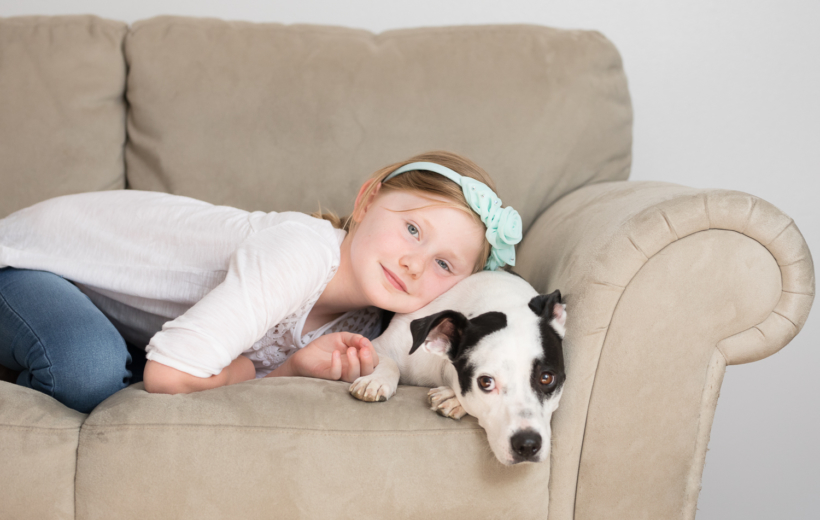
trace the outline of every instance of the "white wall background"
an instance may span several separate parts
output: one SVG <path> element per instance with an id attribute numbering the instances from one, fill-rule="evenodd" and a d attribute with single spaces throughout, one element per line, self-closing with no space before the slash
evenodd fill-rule
<path id="1" fill-rule="evenodd" d="M 615 43 L 623 57 L 635 108 L 633 179 L 666 181 L 693 186 L 736 189 L 765 198 L 794 218 L 819 261 L 820 245 L 820 1 L 816 0 L 440 0 L 291 0 L 230 0 L 144 0 L 129 2 L 106 0 L 0 0 L 0 16 L 89 13 L 129 22 L 164 13 L 257 21 L 332 24 L 378 31 L 417 26 L 497 23 L 532 23 L 568 28 L 598 29 Z M 758 363 L 728 368 L 714 424 L 699 503 L 698 520 L 820 518 L 820 387 L 817 383 L 820 364 L 820 310 L 815 309 L 801 334 L 784 351 Z"/>

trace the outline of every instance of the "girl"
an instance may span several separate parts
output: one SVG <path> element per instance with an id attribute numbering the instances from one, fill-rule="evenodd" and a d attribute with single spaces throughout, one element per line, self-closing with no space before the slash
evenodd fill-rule
<path id="1" fill-rule="evenodd" d="M 148 392 L 175 393 L 203 390 L 265 376 L 306 376 L 349 381 L 372 372 L 379 360 L 369 341 L 380 333 L 378 309 L 402 313 L 418 310 L 471 273 L 514 263 L 514 245 L 521 239 L 521 220 L 511 207 L 502 208 L 490 177 L 471 161 L 450 152 L 429 152 L 379 170 L 360 188 L 352 214 L 344 224 L 334 215 L 319 215 L 321 219 L 294 212 L 248 212 L 167 194 L 126 190 L 71 195 L 45 201 L 0 220 L 0 364 L 20 372 L 16 383 L 42 391 L 80 412 L 90 412 L 100 401 L 138 379 L 127 345 L 145 345 L 144 385 Z"/>

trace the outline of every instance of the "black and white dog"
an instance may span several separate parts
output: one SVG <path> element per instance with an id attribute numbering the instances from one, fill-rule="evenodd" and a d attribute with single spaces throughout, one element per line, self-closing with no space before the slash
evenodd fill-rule
<path id="1" fill-rule="evenodd" d="M 559 403 L 565 378 L 562 342 L 565 331 L 566 311 L 559 291 L 541 296 L 524 280 L 516 275 L 499 271 L 484 271 L 468 277 L 425 307 L 411 314 L 396 315 L 385 332 L 372 342 L 381 360 L 373 373 L 357 379 L 349 388 L 352 396 L 365 401 L 385 401 L 394 395 L 399 384 L 435 387 L 427 394 L 431 408 L 442 415 L 458 419 L 467 414 L 475 416 L 486 431 L 491 449 L 499 461 L 507 465 L 524 461 L 541 462 L 550 455 L 550 420 Z"/>

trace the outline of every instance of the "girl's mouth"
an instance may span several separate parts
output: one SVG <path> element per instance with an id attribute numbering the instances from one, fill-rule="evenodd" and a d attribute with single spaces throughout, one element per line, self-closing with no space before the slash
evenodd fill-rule
<path id="1" fill-rule="evenodd" d="M 397 289 L 403 292 L 407 292 L 405 284 L 394 274 L 383 266 L 381 266 L 383 270 L 388 281 Z"/>

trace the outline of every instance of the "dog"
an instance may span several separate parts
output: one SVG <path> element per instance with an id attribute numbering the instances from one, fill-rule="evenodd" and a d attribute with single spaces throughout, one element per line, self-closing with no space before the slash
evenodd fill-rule
<path id="1" fill-rule="evenodd" d="M 355 398 L 369 402 L 386 401 L 395 394 L 398 384 L 433 387 L 427 394 L 431 409 L 444 416 L 459 419 L 466 414 L 476 417 L 486 432 L 491 449 L 498 460 L 506 465 L 547 460 L 550 452 L 550 420 L 559 403 L 566 378 L 562 346 L 567 314 L 559 290 L 543 296 L 518 275 L 502 271 L 485 271 L 467 277 L 428 305 L 413 313 L 394 316 L 385 332 L 372 342 L 380 360 L 372 374 L 355 379 L 349 390 Z"/>

